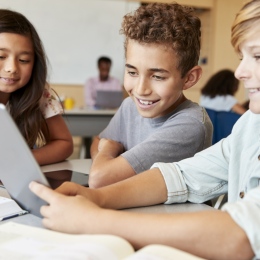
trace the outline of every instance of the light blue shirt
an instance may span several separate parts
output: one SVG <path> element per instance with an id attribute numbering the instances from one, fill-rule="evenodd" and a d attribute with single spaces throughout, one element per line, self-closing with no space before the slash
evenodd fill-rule
<path id="1" fill-rule="evenodd" d="M 259 184 L 260 176 L 260 115 L 254 114 L 249 110 L 239 119 L 233 128 L 231 135 L 205 150 L 196 154 L 195 156 L 181 161 L 177 163 L 156 163 L 152 167 L 158 167 L 162 173 L 167 186 L 168 196 L 167 204 L 174 203 L 182 203 L 188 201 L 198 203 L 203 202 L 218 196 L 224 193 L 228 193 L 228 202 L 221 208 L 230 214 L 233 219 L 246 233 L 256 256 L 256 258 L 260 258 L 260 188 Z"/>

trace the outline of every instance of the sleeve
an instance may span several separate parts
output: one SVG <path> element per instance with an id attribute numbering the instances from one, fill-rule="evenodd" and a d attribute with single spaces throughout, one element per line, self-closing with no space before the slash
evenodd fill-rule
<path id="1" fill-rule="evenodd" d="M 123 102 L 112 118 L 107 126 L 99 135 L 100 138 L 105 138 L 113 140 L 119 142 L 121 142 L 120 137 L 122 136 L 121 127 L 122 126 L 124 125 L 124 122 L 122 122 L 122 116 L 123 106 L 124 100 Z"/>
<path id="2" fill-rule="evenodd" d="M 156 167 L 159 168 L 163 176 L 167 187 L 168 199 L 165 203 L 167 204 L 176 203 L 182 203 L 186 201 L 197 203 L 201 203 L 227 192 L 228 186 L 228 164 L 223 153 L 222 141 L 215 145 L 197 154 L 193 157 L 183 160 L 177 163 L 155 163 L 152 168 Z"/>
<path id="3" fill-rule="evenodd" d="M 260 213 L 260 186 L 251 190 L 247 193 L 243 199 L 237 202 L 233 203 L 226 203 L 222 208 L 222 210 L 227 211 L 233 219 L 246 233 L 251 245 L 257 259 L 260 259 L 260 223 L 259 219 Z"/>
<path id="4" fill-rule="evenodd" d="M 182 116 L 182 117 L 170 120 L 172 122 L 165 123 L 152 133 L 143 141 L 121 155 L 130 163 L 137 174 L 148 169 L 156 162 L 170 162 L 177 161 L 194 156 L 195 153 L 200 151 L 204 148 L 205 136 L 206 134 L 204 125 L 196 119 L 186 116 Z"/>
<path id="5" fill-rule="evenodd" d="M 50 89 L 45 89 L 42 97 L 40 101 L 40 108 L 43 115 L 45 119 L 58 115 L 63 113 L 63 109 L 61 104 L 55 92 Z"/>

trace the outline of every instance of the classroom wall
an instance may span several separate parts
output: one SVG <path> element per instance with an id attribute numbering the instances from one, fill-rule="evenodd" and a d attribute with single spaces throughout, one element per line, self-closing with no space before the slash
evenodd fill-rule
<path id="1" fill-rule="evenodd" d="M 106 55 L 112 58 L 113 62 L 111 72 L 111 74 L 117 77 L 122 83 L 124 68 L 124 59 L 123 36 L 118 33 L 120 29 L 123 16 L 140 5 L 139 3 L 114 0 L 36 0 L 1 0 L 0 4 L 1 8 L 8 8 L 23 13 L 35 26 L 44 44 L 49 60 L 50 69 L 49 80 L 52 84 L 83 84 L 87 78 L 94 75 L 98 75 L 97 66 L 97 59 L 102 55 Z"/>
<path id="2" fill-rule="evenodd" d="M 77 106 L 84 106 L 83 91 L 82 87 L 85 81 L 88 77 L 98 74 L 96 63 L 97 58 L 102 55 L 109 55 L 113 60 L 113 65 L 111 70 L 111 74 L 119 78 L 123 84 L 124 60 L 123 38 L 119 33 L 121 23 L 123 15 L 137 8 L 141 3 L 135 0 L 37 0 L 37 4 L 35 0 L 1 0 L 1 7 L 16 10 L 26 15 L 35 26 L 39 33 L 43 41 L 47 54 L 49 58 L 50 68 L 49 80 L 52 86 L 60 95 L 73 97 L 76 101 Z M 200 81 L 192 88 L 184 92 L 186 96 L 194 101 L 198 102 L 200 95 L 200 89 L 212 74 L 223 68 L 235 69 L 239 61 L 230 43 L 230 29 L 236 13 L 240 8 L 245 0 L 179 0 L 178 3 L 193 6 L 201 10 L 198 14 L 202 22 L 202 40 L 201 59 L 206 59 L 206 63 L 200 63 L 203 70 L 203 75 Z M 236 96 L 242 103 L 246 98 L 246 94 L 242 86 Z M 173 2 L 170 0 L 144 0 L 141 2 Z"/>
<path id="3" fill-rule="evenodd" d="M 200 95 L 200 90 L 212 74 L 222 69 L 230 69 L 234 71 L 239 63 L 239 59 L 232 46 L 230 41 L 231 39 L 231 27 L 236 14 L 246 0 L 216 0 L 208 1 L 209 8 L 206 8 L 206 4 L 204 0 L 195 1 L 196 7 L 200 5 L 207 10 L 199 15 L 202 22 L 202 36 L 201 57 L 207 58 L 207 64 L 200 64 L 203 70 L 203 75 L 199 82 L 192 88 L 186 91 L 186 96 L 191 99 L 198 102 Z M 236 97 L 241 103 L 247 100 L 247 93 L 241 83 L 239 89 L 240 90 L 236 93 Z M 179 0 L 178 2 L 184 1 L 186 5 L 188 0 Z M 193 5 L 193 0 L 190 0 L 190 4 Z M 159 2 L 164 2 L 164 0 L 159 0 Z"/>

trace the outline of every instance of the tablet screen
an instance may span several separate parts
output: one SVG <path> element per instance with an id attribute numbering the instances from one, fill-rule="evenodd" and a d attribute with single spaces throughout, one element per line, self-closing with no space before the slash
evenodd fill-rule
<path id="1" fill-rule="evenodd" d="M 46 177 L 50 185 L 53 189 L 55 189 L 60 186 L 63 182 L 69 181 L 77 183 L 84 186 L 88 187 L 88 175 L 83 173 L 70 170 L 66 170 L 60 170 L 47 172 L 43 172 Z"/>

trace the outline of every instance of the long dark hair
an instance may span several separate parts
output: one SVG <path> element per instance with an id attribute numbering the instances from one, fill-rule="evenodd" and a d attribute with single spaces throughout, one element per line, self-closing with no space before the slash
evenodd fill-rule
<path id="1" fill-rule="evenodd" d="M 47 62 L 45 52 L 39 36 L 34 27 L 27 18 L 20 13 L 13 11 L 4 9 L 0 9 L 0 33 L 12 33 L 22 35 L 28 37 L 32 42 L 34 50 L 34 64 L 31 77 L 28 83 L 23 87 L 17 90 L 11 94 L 9 99 L 10 113 L 22 134 L 31 148 L 33 147 L 37 140 L 37 139 L 46 142 L 49 140 L 48 128 L 45 120 L 41 112 L 39 103 L 47 83 L 46 81 L 47 75 Z"/>
<path id="2" fill-rule="evenodd" d="M 238 79 L 235 78 L 234 73 L 233 71 L 226 69 L 225 69 L 216 73 L 209 79 L 205 85 L 201 90 L 201 93 L 206 96 L 209 96 L 210 98 L 214 98 L 215 96 L 220 95 L 224 96 L 225 95 L 232 95 L 232 96 L 236 93 L 238 89 L 239 83 Z"/>

